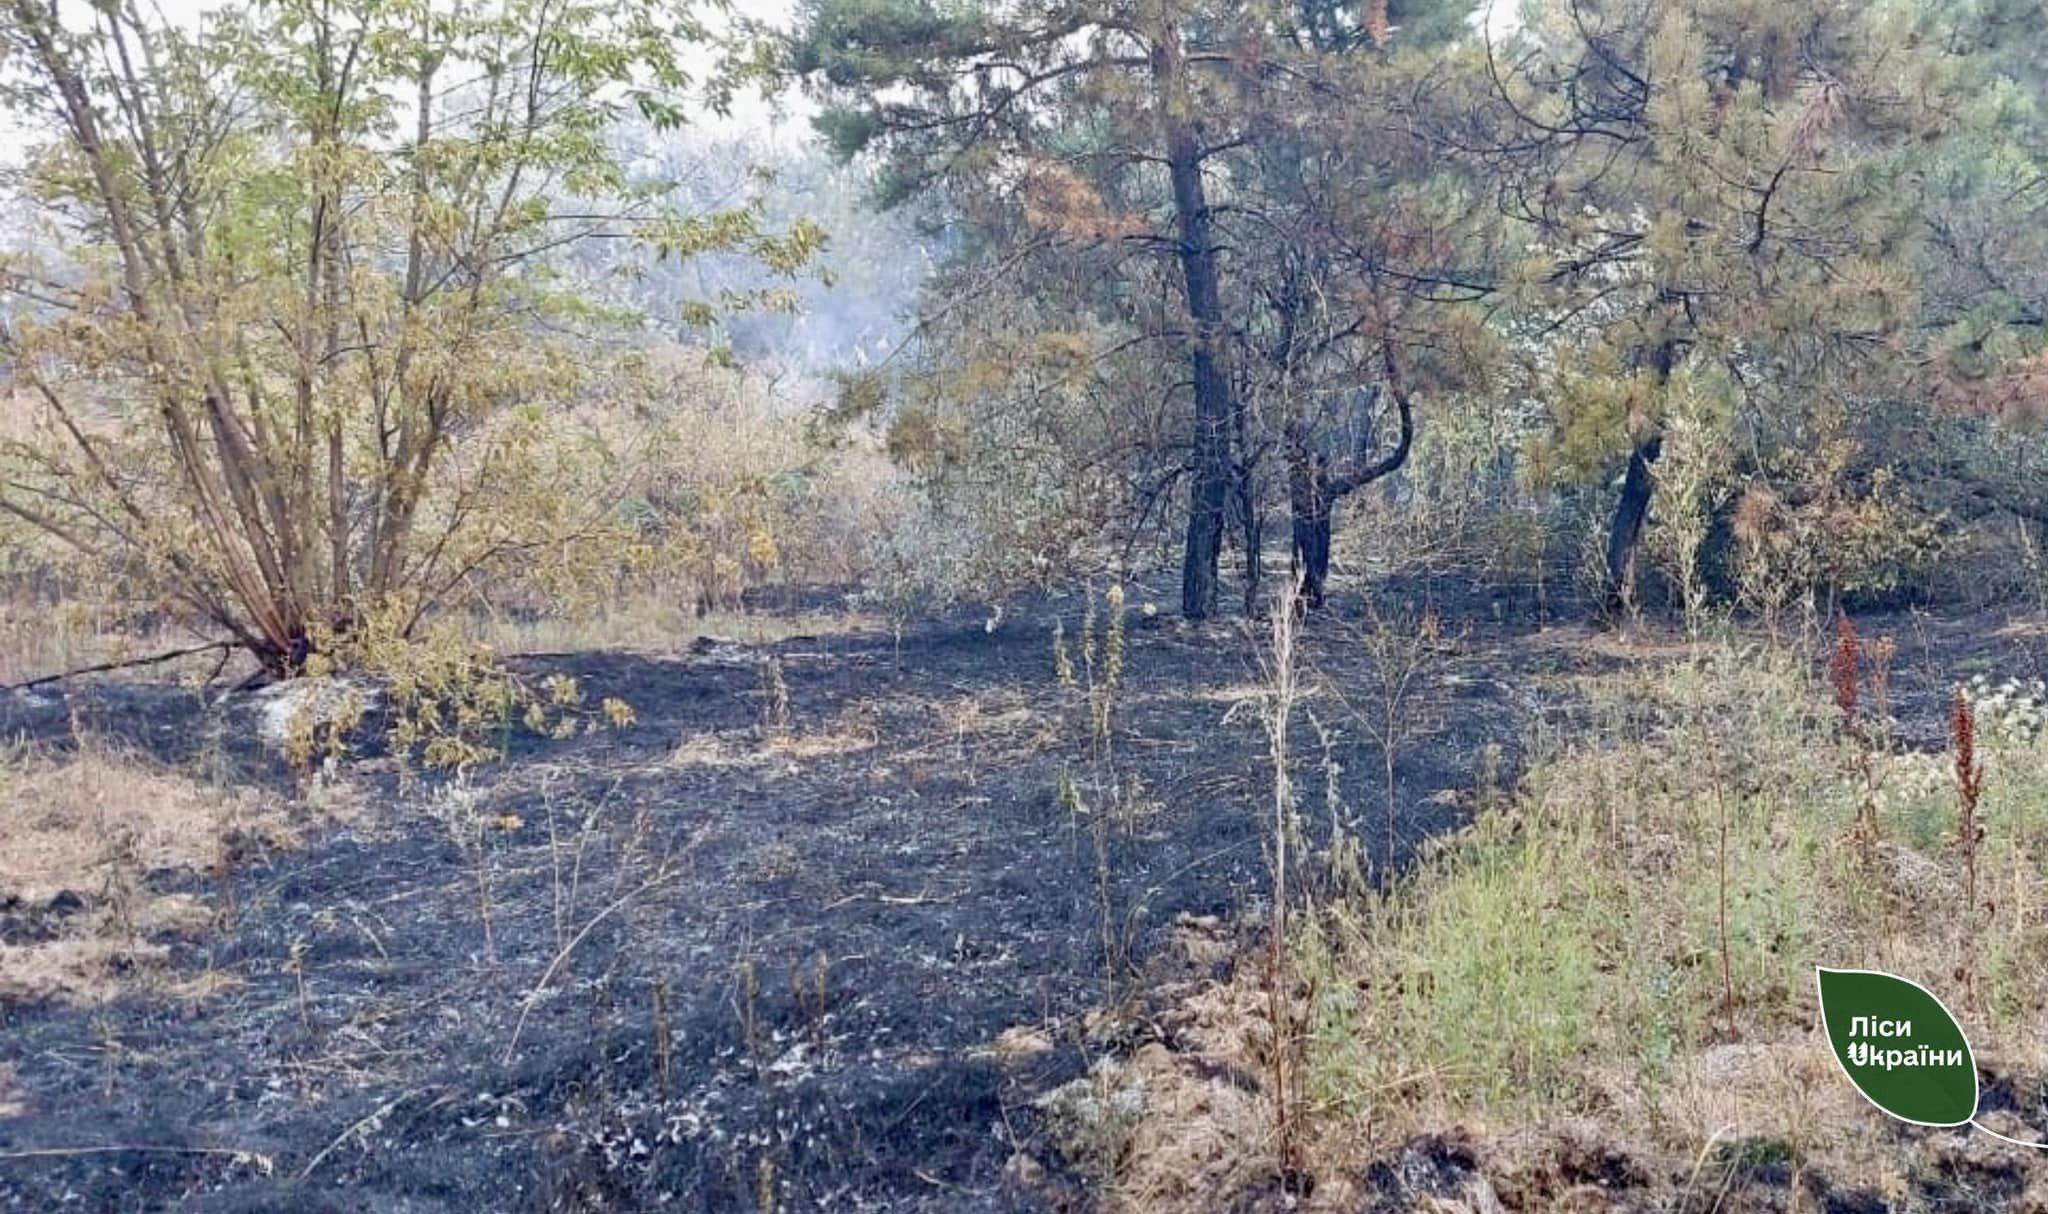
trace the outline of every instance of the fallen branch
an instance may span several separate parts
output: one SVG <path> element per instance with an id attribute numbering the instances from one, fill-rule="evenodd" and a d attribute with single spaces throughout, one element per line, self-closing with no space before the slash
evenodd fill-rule
<path id="1" fill-rule="evenodd" d="M 157 664 L 202 653 L 231 650 L 239 643 L 232 641 L 215 641 L 203 645 L 176 649 L 145 657 L 95 664 L 7 685 L 0 685 L 0 691 L 21 691 L 83 675 Z"/>
<path id="2" fill-rule="evenodd" d="M 220 1147 L 195 1147 L 168 1145 L 107 1145 L 96 1146 L 47 1148 L 0 1152 L 0 1162 L 5 1162 L 47 1158 L 51 1159 L 110 1154 L 169 1154 L 231 1157 L 235 1162 L 252 1164 L 268 1176 L 275 1166 L 269 1156 L 250 1150 Z"/>

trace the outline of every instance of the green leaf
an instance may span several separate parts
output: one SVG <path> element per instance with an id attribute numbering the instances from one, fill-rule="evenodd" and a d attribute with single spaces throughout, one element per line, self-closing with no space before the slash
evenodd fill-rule
<path id="1" fill-rule="evenodd" d="M 1979 1093 L 1973 1054 L 1960 1025 L 1934 995 L 1914 982 L 1875 971 L 1816 968 L 1822 1015 L 1831 1048 L 1848 1078 L 1868 1100 L 1890 1116 L 1920 1125 L 1953 1126 L 1969 1122 L 1975 1114 Z"/>

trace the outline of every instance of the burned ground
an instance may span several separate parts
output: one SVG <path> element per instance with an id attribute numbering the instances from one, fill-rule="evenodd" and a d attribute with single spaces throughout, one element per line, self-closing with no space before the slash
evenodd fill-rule
<path id="1" fill-rule="evenodd" d="M 1141 786 L 1144 811 L 1103 845 L 1060 794 L 1061 776 L 1085 761 L 1071 696 L 1053 676 L 1052 622 L 1079 634 L 1079 599 L 1044 600 L 916 627 L 661 658 L 596 653 L 529 659 L 529 674 L 566 673 L 635 707 L 633 727 L 560 741 L 512 735 L 508 759 L 460 780 L 401 794 L 386 759 L 358 757 L 342 776 L 372 810 L 218 878 L 156 874 L 212 901 L 217 926 L 173 947 L 179 971 L 222 975 L 222 994 L 178 1004 L 138 996 L 91 1008 L 47 1002 L 0 1008 L 0 1208 L 402 1211 L 637 1208 L 1036 1208 L 1082 1198 L 1045 1147 L 1034 1100 L 1084 1069 L 1090 1051 L 1129 1047 L 1094 1009 L 1136 1003 L 1178 920 L 1240 921 L 1264 896 L 1265 737 L 1255 713 L 1263 635 L 1257 627 L 1143 616 L 1133 595 L 1128 669 L 1115 738 L 1120 772 Z M 1631 660 L 1628 643 L 1496 612 L 1486 599 L 1427 591 L 1443 613 L 1421 680 L 1423 731 L 1397 755 L 1398 854 L 1458 824 L 1484 765 L 1513 766 L 1515 746 L 1541 718 L 1569 725 L 1559 674 Z M 285 798 L 293 780 L 254 744 L 248 704 L 162 688 L 102 683 L 9 705 L 6 729 L 60 745 L 81 723 L 180 762 L 213 761 Z M 1331 804 L 1373 853 L 1382 834 L 1379 752 L 1349 690 L 1372 682 L 1355 603 L 1314 624 L 1305 655 L 1323 692 L 1306 703 L 1328 736 L 1296 729 L 1297 765 L 1319 832 Z M 1951 635 L 1900 618 L 1901 667 L 1900 696 L 1934 702 L 1979 627 Z M 1022 1153 L 1052 1169 L 1025 1186 L 1004 1165 Z M 786 725 L 760 660 L 771 654 L 787 689 Z"/>

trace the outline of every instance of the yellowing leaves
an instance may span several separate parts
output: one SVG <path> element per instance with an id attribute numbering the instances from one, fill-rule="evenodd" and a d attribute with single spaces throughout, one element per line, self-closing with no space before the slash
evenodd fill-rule
<path id="1" fill-rule="evenodd" d="M 891 459 L 900 465 L 915 470 L 925 469 L 964 458 L 969 450 L 968 439 L 958 418 L 945 415 L 938 406 L 928 402 L 914 402 L 901 408 L 891 422 L 886 437 L 886 448 Z"/>
<path id="2" fill-rule="evenodd" d="M 348 620 L 363 605 L 410 599 L 414 616 L 484 581 L 553 593 L 639 559 L 607 492 L 624 479 L 548 428 L 596 391 L 613 347 L 591 339 L 635 338 L 637 314 L 592 285 L 590 250 L 646 246 L 665 260 L 720 254 L 748 262 L 779 281 L 683 309 L 696 325 L 734 309 L 791 307 L 787 281 L 806 272 L 828 236 L 810 219 L 768 223 L 760 196 L 699 210 L 626 163 L 611 130 L 623 91 L 684 86 L 680 42 L 706 36 L 698 23 L 658 0 L 580 6 L 499 0 L 429 11 L 412 4 L 359 4 L 342 16 L 307 0 L 231 5 L 194 29 L 165 23 L 147 6 L 101 6 L 95 20 L 125 48 L 120 78 L 96 64 L 92 40 L 14 38 L 15 97 L 83 88 L 89 108 L 124 119 L 95 138 L 51 127 L 24 182 L 35 203 L 65 217 L 68 246 L 0 283 L 0 305 L 56 318 L 8 337 L 9 367 L 34 367 L 50 401 L 108 423 L 109 440 L 82 427 L 54 427 L 22 455 L 36 482 L 25 489 L 59 513 L 43 528 L 154 594 L 189 604 L 216 630 L 245 638 L 269 666 L 282 671 L 310 631 Z M 412 670 L 415 741 L 459 762 L 463 704 Z M 19 306 L 22 283 L 57 282 L 63 296 Z M 659 121 L 674 114 L 652 97 L 642 110 Z"/>

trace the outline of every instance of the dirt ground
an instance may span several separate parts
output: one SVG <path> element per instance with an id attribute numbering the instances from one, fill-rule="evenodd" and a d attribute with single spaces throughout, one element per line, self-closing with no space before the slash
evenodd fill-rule
<path id="1" fill-rule="evenodd" d="M 596 653 L 530 659 L 529 674 L 564 673 L 635 708 L 632 728 L 560 741 L 513 735 L 508 758 L 463 781 L 401 796 L 388 762 L 368 752 L 337 775 L 371 810 L 306 828 L 304 845 L 216 879 L 163 871 L 152 882 L 209 900 L 217 925 L 167 945 L 176 972 L 223 978 L 202 1001 L 0 1002 L 0 1209 L 399 1212 L 568 1209 L 1012 1209 L 1084 1204 L 1080 1183 L 1051 1165 L 1034 1102 L 1108 1047 L 1095 1009 L 1139 996 L 1177 921 L 1238 922 L 1263 899 L 1267 739 L 1250 704 L 1261 681 L 1261 631 L 1232 620 L 1193 626 L 1140 608 L 1166 591 L 1136 587 L 1115 751 L 1144 811 L 1103 845 L 1061 796 L 1061 773 L 1087 769 L 1074 698 L 1053 676 L 1053 623 L 1078 636 L 1083 602 L 1061 597 L 883 630 L 663 658 Z M 1397 754 L 1397 856 L 1458 824 L 1486 765 L 1508 770 L 1533 725 L 1570 726 L 1563 675 L 1635 660 L 1658 645 L 1552 621 L 1468 587 L 1416 583 L 1397 592 L 1441 617 L 1412 710 L 1424 729 Z M 179 763 L 226 763 L 261 797 L 291 798 L 293 778 L 253 740 L 255 704 L 156 684 L 102 683 L 0 701 L 0 731 L 61 746 L 80 726 Z M 1320 832 L 1330 804 L 1375 854 L 1383 838 L 1380 754 L 1370 727 L 1371 662 L 1356 601 L 1338 601 L 1305 642 L 1322 734 L 1296 723 L 1297 776 Z M 2026 678 L 2034 639 L 1902 615 L 1866 628 L 1898 635 L 1900 715 L 1918 721 L 1974 663 Z M 764 677 L 762 655 L 778 659 L 788 706 Z M 1017 1184 L 1020 1153 L 1055 1169 Z"/>

